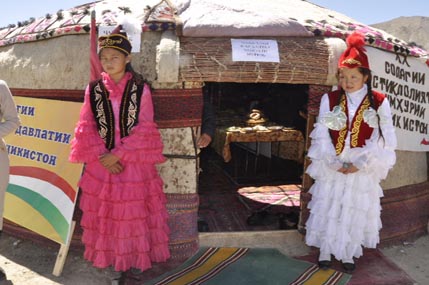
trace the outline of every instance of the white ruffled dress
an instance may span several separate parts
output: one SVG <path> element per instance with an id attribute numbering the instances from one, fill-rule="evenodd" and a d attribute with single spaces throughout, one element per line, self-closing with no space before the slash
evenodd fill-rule
<path id="1" fill-rule="evenodd" d="M 306 223 L 306 244 L 320 248 L 320 253 L 331 254 L 338 260 L 349 261 L 362 255 L 362 246 L 374 249 L 379 242 L 379 231 L 382 227 L 380 198 L 383 197 L 383 191 L 380 185 L 380 181 L 386 178 L 388 171 L 395 164 L 396 158 L 395 151 L 397 139 L 391 117 L 391 113 L 388 98 L 383 101 L 378 110 L 380 118 L 380 125 L 384 139 L 380 138 L 377 119 L 375 110 L 370 108 L 364 114 L 364 119 L 374 130 L 372 134 L 363 147 L 350 148 L 350 130 L 347 136 L 344 149 L 341 154 L 337 156 L 329 132 L 329 128 L 334 129 L 345 123 L 347 113 L 330 111 L 328 93 L 322 97 L 317 124 L 310 135 L 312 140 L 308 155 L 312 162 L 307 169 L 307 173 L 316 180 L 309 191 L 313 196 L 309 203 L 310 215 Z M 349 113 L 348 118 L 350 123 L 367 92 L 366 84 L 361 90 L 345 95 Z M 352 174 L 343 174 L 337 171 L 345 163 L 352 163 L 360 170 Z"/>

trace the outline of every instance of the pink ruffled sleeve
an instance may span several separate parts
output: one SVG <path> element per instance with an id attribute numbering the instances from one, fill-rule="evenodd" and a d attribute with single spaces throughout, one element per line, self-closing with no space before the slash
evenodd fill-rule
<path id="1" fill-rule="evenodd" d="M 87 87 L 85 93 L 84 102 L 81 109 L 80 116 L 79 120 L 75 129 L 74 137 L 71 143 L 71 151 L 69 157 L 69 161 L 73 162 L 84 163 L 88 163 L 97 160 L 100 155 L 104 153 L 108 152 L 105 146 L 104 142 L 99 135 L 97 127 L 91 108 L 89 98 L 89 87 Z"/>
<path id="2" fill-rule="evenodd" d="M 151 92 L 149 86 L 145 84 L 141 101 L 138 124 L 133 128 L 128 136 L 123 138 L 120 143 L 115 144 L 115 148 L 111 152 L 117 156 L 123 161 L 137 162 L 154 164 L 164 162 L 166 158 L 162 155 L 163 145 L 160 133 L 154 120 L 154 113 Z"/>

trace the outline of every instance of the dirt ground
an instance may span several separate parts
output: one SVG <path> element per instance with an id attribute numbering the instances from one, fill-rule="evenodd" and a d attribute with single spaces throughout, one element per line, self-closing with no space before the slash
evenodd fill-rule
<path id="1" fill-rule="evenodd" d="M 49 285 L 53 284 L 80 285 L 92 285 L 111 284 L 108 276 L 104 272 L 93 267 L 83 259 L 81 253 L 69 251 L 61 276 L 57 277 L 52 274 L 56 259 L 58 249 L 48 247 L 26 240 L 21 240 L 3 233 L 0 239 L 0 265 L 5 271 L 9 281 L 1 283 L 1 285 L 6 284 L 25 285 L 29 284 L 34 285 Z M 416 282 L 416 284 L 423 285 L 429 284 L 429 236 L 425 235 L 414 241 L 405 242 L 401 245 L 382 249 L 383 254 L 392 260 L 412 277 Z"/>
<path id="2" fill-rule="evenodd" d="M 412 242 L 405 242 L 401 245 L 382 249 L 382 253 L 387 257 L 394 262 L 406 272 L 416 283 L 414 284 L 424 285 L 429 284 L 429 237 L 427 234 Z"/>
<path id="3" fill-rule="evenodd" d="M 12 284 L 17 285 L 49 285 L 53 284 L 84 285 L 93 285 L 110 284 L 109 278 L 103 271 L 96 269 L 84 260 L 81 253 L 70 251 L 67 256 L 65 264 L 61 275 L 57 277 L 52 274 L 55 264 L 59 248 L 48 247 L 31 241 L 18 239 L 3 232 L 0 238 L 0 265 L 6 273 L 8 280 L 7 282 L 0 282 L 0 285 Z"/>

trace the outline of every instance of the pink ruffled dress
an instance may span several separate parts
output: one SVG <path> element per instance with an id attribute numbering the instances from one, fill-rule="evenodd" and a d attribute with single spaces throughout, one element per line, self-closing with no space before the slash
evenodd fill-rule
<path id="1" fill-rule="evenodd" d="M 153 107 L 150 88 L 145 84 L 140 106 L 139 122 L 131 131 L 129 135 L 121 139 L 119 127 L 119 111 L 122 95 L 127 82 L 133 76 L 128 72 L 117 85 L 106 73 L 102 73 L 102 80 L 109 93 L 115 119 L 115 146 L 110 152 L 119 157 L 124 169 L 120 174 L 111 174 L 99 161 L 98 157 L 108 151 L 99 135 L 89 99 L 89 88 L 87 87 L 79 121 L 75 130 L 75 136 L 72 143 L 69 161 L 85 163 L 84 171 L 78 185 L 81 190 L 80 204 L 83 214 L 81 221 L 83 232 L 82 240 L 85 246 L 84 258 L 92 262 L 95 267 L 102 268 L 113 266 L 116 271 L 125 271 L 132 268 L 145 270 L 151 267 L 152 262 L 165 262 L 170 256 L 168 245 L 169 237 L 169 229 L 167 223 L 168 216 L 166 208 L 166 198 L 163 192 L 163 182 L 158 173 L 155 164 L 166 161 L 162 154 L 163 146 L 160 134 L 154 121 Z"/>

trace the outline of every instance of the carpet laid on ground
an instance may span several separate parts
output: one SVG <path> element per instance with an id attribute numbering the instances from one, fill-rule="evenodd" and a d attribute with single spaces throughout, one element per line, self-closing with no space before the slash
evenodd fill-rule
<path id="1" fill-rule="evenodd" d="M 355 261 L 356 269 L 353 273 L 348 285 L 412 285 L 417 283 L 403 270 L 385 256 L 383 254 L 379 249 L 370 249 L 364 248 L 363 255 Z M 317 263 L 318 254 L 318 250 L 314 250 L 308 255 L 296 258 L 302 260 Z M 333 269 L 340 271 L 342 270 L 340 262 L 333 260 Z"/>
<path id="2" fill-rule="evenodd" d="M 347 284 L 351 276 L 333 269 L 324 271 L 319 269 L 316 265 L 311 263 L 286 256 L 275 249 L 242 248 L 220 247 L 211 247 L 207 248 L 202 248 L 192 257 L 176 269 L 166 273 L 144 284 L 151 285 L 195 285 L 199 284 L 210 285 L 247 285 L 252 284 L 265 285 L 285 285 L 289 284 L 293 285 L 306 284 L 337 284 L 342 285 Z"/>
<path id="3" fill-rule="evenodd" d="M 255 187 L 243 187 L 238 189 L 239 199 L 245 204 L 247 208 L 253 211 L 257 211 L 262 209 L 266 207 L 278 206 L 291 207 L 300 207 L 300 196 L 301 190 L 299 185 L 293 184 L 287 184 L 285 185 L 271 185 Z"/>

